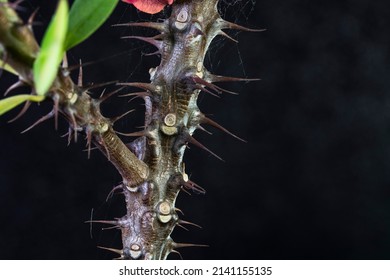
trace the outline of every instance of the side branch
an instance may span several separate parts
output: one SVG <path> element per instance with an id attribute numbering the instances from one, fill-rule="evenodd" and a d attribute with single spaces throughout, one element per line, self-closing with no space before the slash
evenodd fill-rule
<path id="1" fill-rule="evenodd" d="M 70 136 L 73 132 L 76 140 L 79 132 L 85 133 L 89 145 L 93 142 L 113 164 L 121 175 L 129 187 L 138 185 L 146 180 L 149 174 L 149 167 L 133 153 L 128 148 L 116 134 L 112 128 L 113 122 L 101 114 L 100 107 L 100 101 L 91 98 L 87 91 L 74 84 L 67 69 L 61 68 L 47 96 L 53 99 L 54 103 L 52 114 L 56 118 L 59 112 L 67 119 L 70 125 Z M 0 3 L 0 54 L 5 62 L 15 69 L 19 76 L 20 81 L 32 87 L 33 93 L 35 92 L 34 87 L 32 67 L 39 48 L 30 26 L 24 24 L 12 8 L 6 3 Z"/>

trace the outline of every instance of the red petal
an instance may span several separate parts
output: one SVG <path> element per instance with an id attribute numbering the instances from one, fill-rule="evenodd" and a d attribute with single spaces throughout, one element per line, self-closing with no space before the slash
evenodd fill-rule
<path id="1" fill-rule="evenodd" d="M 157 13 L 164 9 L 165 6 L 173 3 L 173 0 L 121 0 L 123 1 L 132 4 L 139 10 L 146 13 L 153 14 Z"/>

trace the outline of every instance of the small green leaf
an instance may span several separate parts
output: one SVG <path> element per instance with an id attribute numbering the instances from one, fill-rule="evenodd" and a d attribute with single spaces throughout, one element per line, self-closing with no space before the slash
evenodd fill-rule
<path id="1" fill-rule="evenodd" d="M 0 100 L 0 116 L 19 105 L 24 102 L 27 101 L 40 102 L 44 100 L 46 96 L 26 95 L 18 95 L 10 97 Z"/>
<path id="2" fill-rule="evenodd" d="M 19 75 L 18 74 L 10 65 L 5 63 L 4 61 L 0 59 L 0 68 L 1 68 L 15 75 Z"/>
<path id="3" fill-rule="evenodd" d="M 68 31 L 65 45 L 65 49 L 67 50 L 79 44 L 86 39 L 96 31 L 107 19 L 113 11 L 119 0 L 76 0 L 72 6 L 70 11 L 69 18 L 69 27 Z"/>
<path id="4" fill-rule="evenodd" d="M 66 34 L 68 26 L 68 4 L 67 0 L 60 0 L 56 12 L 49 25 L 42 40 L 41 49 L 34 63 L 33 69 L 35 88 L 38 95 L 44 95 L 50 88 L 57 75 L 59 65 L 63 58 L 65 51 L 64 46 Z"/>

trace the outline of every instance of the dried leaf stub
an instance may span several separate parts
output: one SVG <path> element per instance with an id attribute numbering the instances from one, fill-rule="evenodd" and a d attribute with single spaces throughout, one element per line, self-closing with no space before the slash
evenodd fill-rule
<path id="1" fill-rule="evenodd" d="M 173 2 L 173 0 L 121 0 L 125 2 L 132 4 L 139 10 L 146 13 L 153 14 L 157 13 L 164 9 L 165 5 L 171 5 Z"/>

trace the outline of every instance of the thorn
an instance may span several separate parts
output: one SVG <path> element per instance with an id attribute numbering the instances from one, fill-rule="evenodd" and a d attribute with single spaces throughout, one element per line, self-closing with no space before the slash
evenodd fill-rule
<path id="1" fill-rule="evenodd" d="M 96 147 L 92 147 L 91 146 L 90 151 L 98 150 L 98 148 Z M 85 152 L 88 152 L 88 149 L 84 149 L 81 151 Z M 68 133 L 67 133 L 64 135 L 60 137 L 64 137 L 68 135 Z"/>
<path id="2" fill-rule="evenodd" d="M 67 69 L 68 67 L 68 61 L 67 54 L 65 53 L 63 58 L 62 67 L 63 68 Z"/>
<path id="3" fill-rule="evenodd" d="M 152 37 L 134 36 L 125 36 L 120 38 L 123 39 L 137 39 L 148 43 L 153 45 L 154 46 L 158 49 L 161 50 L 163 46 L 163 42 L 159 40 L 157 40 L 159 37 L 159 35 Z"/>
<path id="4" fill-rule="evenodd" d="M 36 8 L 32 14 L 30 16 L 28 20 L 28 23 L 27 24 L 30 30 L 32 30 L 33 23 L 37 13 L 39 10 L 39 8 L 40 7 Z"/>
<path id="5" fill-rule="evenodd" d="M 139 88 L 152 92 L 156 92 L 156 87 L 153 85 L 149 83 L 140 83 L 137 82 L 133 83 L 119 83 L 116 85 L 120 85 L 134 87 Z"/>
<path id="6" fill-rule="evenodd" d="M 196 86 L 195 88 L 210 94 L 211 95 L 215 97 L 219 98 L 221 97 L 217 95 L 210 91 L 204 87 L 200 85 L 196 85 Z"/>
<path id="7" fill-rule="evenodd" d="M 130 23 L 126 23 L 111 25 L 114 27 L 119 27 L 123 26 L 132 27 L 142 27 L 155 29 L 161 32 L 162 32 L 166 30 L 165 25 L 166 24 L 154 22 L 132 22 Z"/>
<path id="8" fill-rule="evenodd" d="M 120 87 L 120 88 L 116 90 L 104 95 L 105 89 L 102 93 L 99 99 L 100 104 L 101 103 L 105 101 L 109 98 L 112 97 L 112 96 L 120 91 L 126 87 Z"/>
<path id="9" fill-rule="evenodd" d="M 89 129 L 87 129 L 86 133 L 87 147 L 88 155 L 88 159 L 90 159 L 91 149 L 92 135 L 92 131 Z"/>
<path id="10" fill-rule="evenodd" d="M 220 160 L 224 162 L 224 160 L 213 152 L 206 147 L 190 135 L 188 134 L 186 138 L 187 141 L 192 144 L 199 147 L 200 148 L 208 152 L 215 157 Z"/>
<path id="11" fill-rule="evenodd" d="M 99 97 L 100 100 L 104 95 L 106 90 L 106 88 L 104 88 L 101 93 Z"/>
<path id="12" fill-rule="evenodd" d="M 26 101 L 23 108 L 22 109 L 18 114 L 17 116 L 16 116 L 12 119 L 7 122 L 10 123 L 11 123 L 15 121 L 24 115 L 30 106 L 31 105 L 31 101 Z"/>
<path id="13" fill-rule="evenodd" d="M 4 94 L 4 96 L 7 96 L 9 92 L 10 93 L 13 90 L 17 88 L 25 85 L 26 84 L 22 81 L 20 80 L 18 81 L 9 87 Z"/>
<path id="14" fill-rule="evenodd" d="M 174 210 L 180 213 L 184 216 L 184 214 L 182 210 L 178 208 L 174 208 Z"/>
<path id="15" fill-rule="evenodd" d="M 201 187 L 195 183 L 189 180 L 190 181 L 184 182 L 182 182 L 182 184 L 185 188 L 189 189 L 193 189 L 192 190 L 197 192 L 201 194 L 205 194 L 206 193 L 205 189 Z"/>
<path id="16" fill-rule="evenodd" d="M 23 8 L 19 6 L 23 1 L 26 1 L 24 0 L 18 0 L 13 3 L 9 3 L 8 5 L 15 10 L 19 10 L 20 11 L 24 10 Z"/>
<path id="17" fill-rule="evenodd" d="M 69 129 L 68 127 L 68 132 L 62 135 L 59 136 L 62 138 L 63 138 L 67 136 L 69 137 Z M 68 138 L 68 140 L 69 140 L 69 139 Z M 68 144 L 69 146 L 69 143 Z"/>
<path id="18" fill-rule="evenodd" d="M 174 248 L 178 248 L 195 247 L 209 247 L 209 245 L 198 244 L 184 243 L 180 243 L 172 242 L 172 247 Z"/>
<path id="19" fill-rule="evenodd" d="M 223 92 L 219 90 L 216 86 L 197 76 L 193 76 L 195 77 L 192 77 L 193 81 L 197 84 L 199 84 L 207 87 L 215 91 L 219 94 L 220 94 Z"/>
<path id="20" fill-rule="evenodd" d="M 194 76 L 192 79 L 196 84 L 204 86 L 209 88 L 215 91 L 216 93 L 220 94 L 223 92 L 217 86 L 212 84 L 212 83 L 207 82 L 207 81 L 202 79 L 197 76 Z M 208 91 L 206 92 L 210 93 L 212 92 Z"/>
<path id="21" fill-rule="evenodd" d="M 212 83 L 217 82 L 247 82 L 258 81 L 262 79 L 254 78 L 247 78 L 231 77 L 216 75 L 210 74 L 212 73 L 206 73 L 207 77 Z"/>
<path id="22" fill-rule="evenodd" d="M 111 117 L 111 122 L 114 123 L 116 122 L 127 115 L 135 111 L 135 109 L 131 109 L 133 110 L 130 110 L 119 116 L 112 118 Z"/>
<path id="23" fill-rule="evenodd" d="M 30 130 L 39 124 L 53 117 L 54 113 L 53 110 L 46 115 L 37 120 L 35 123 L 20 133 L 23 134 Z"/>
<path id="24" fill-rule="evenodd" d="M 68 142 L 67 144 L 69 147 L 71 142 L 72 136 L 73 131 L 70 126 L 68 129 Z"/>
<path id="25" fill-rule="evenodd" d="M 123 250 L 111 248 L 99 246 L 97 246 L 98 248 L 109 251 L 113 252 L 122 256 L 120 257 L 123 257 Z"/>
<path id="26" fill-rule="evenodd" d="M 71 72 L 73 71 L 80 68 L 80 64 L 78 64 L 74 65 L 68 66 L 67 70 Z M 84 67 L 92 65 L 96 63 L 95 61 L 90 61 L 92 62 L 87 62 L 82 64 L 81 66 Z"/>
<path id="27" fill-rule="evenodd" d="M 121 185 L 116 186 L 111 190 L 106 199 L 106 202 L 112 197 L 116 190 L 121 189 L 123 188 L 123 184 L 119 184 Z"/>
<path id="28" fill-rule="evenodd" d="M 210 125 L 216 128 L 221 130 L 222 131 L 235 138 L 238 140 L 243 141 L 241 142 L 247 143 L 247 141 L 237 136 L 222 126 L 216 122 L 212 120 L 204 115 L 202 115 L 200 119 L 200 122 L 206 124 Z"/>
<path id="29" fill-rule="evenodd" d="M 79 71 L 78 80 L 78 84 L 77 84 L 80 88 L 83 87 L 83 74 L 82 61 L 80 58 L 79 63 Z"/>
<path id="30" fill-rule="evenodd" d="M 231 93 L 232 94 L 236 95 L 239 93 L 234 92 L 224 89 L 206 81 L 207 80 L 202 79 L 197 76 L 194 76 L 193 79 L 195 83 L 203 85 L 215 91 L 220 94 L 223 92 Z"/>
<path id="31" fill-rule="evenodd" d="M 182 220 L 179 219 L 177 223 L 180 224 L 185 224 L 194 226 L 199 228 L 202 229 L 202 228 L 201 226 L 194 223 L 188 221 Z"/>
<path id="32" fill-rule="evenodd" d="M 142 55 L 147 56 L 160 55 L 161 53 L 158 49 L 157 51 L 150 53 L 142 53 Z"/>
<path id="33" fill-rule="evenodd" d="M 123 133 L 116 131 L 114 132 L 116 133 L 123 136 L 132 137 L 137 137 L 146 136 L 147 134 L 148 133 L 144 130 L 142 131 L 130 133 Z"/>
<path id="34" fill-rule="evenodd" d="M 107 230 L 116 229 L 120 229 L 120 226 L 112 226 L 110 227 L 103 228 L 100 230 Z"/>
<path id="35" fill-rule="evenodd" d="M 219 35 L 223 36 L 232 41 L 236 43 L 238 43 L 238 40 L 235 39 L 230 36 L 226 33 L 221 30 L 218 32 L 218 36 Z"/>
<path id="36" fill-rule="evenodd" d="M 117 226 L 121 226 L 120 225 L 118 221 L 102 220 L 91 220 L 83 222 L 86 223 L 97 223 L 108 224 Z"/>
<path id="37" fill-rule="evenodd" d="M 209 134 L 210 135 L 211 135 L 213 134 L 200 125 L 197 125 L 197 128 Z"/>
<path id="38" fill-rule="evenodd" d="M 189 231 L 189 229 L 188 229 L 179 223 L 175 224 L 180 227 L 186 231 Z"/>
<path id="39" fill-rule="evenodd" d="M 92 230 L 92 225 L 94 224 L 90 223 L 90 238 L 93 239 Z M 92 207 L 91 211 L 90 220 L 94 219 L 93 218 L 94 207 L 93 209 Z"/>
<path id="40" fill-rule="evenodd" d="M 78 127 L 77 126 L 77 122 L 75 116 L 73 112 L 70 112 L 71 123 L 72 123 L 74 134 L 74 141 L 77 142 L 77 131 Z"/>
<path id="41" fill-rule="evenodd" d="M 53 106 L 55 122 L 55 130 L 58 130 L 58 121 L 59 105 L 59 95 L 57 94 L 56 93 L 53 97 L 54 106 Z"/>
<path id="42" fill-rule="evenodd" d="M 121 95 L 118 97 L 128 97 L 132 96 L 134 97 L 127 102 L 129 102 L 133 101 L 136 98 L 143 98 L 143 99 L 148 96 L 150 97 L 152 95 L 148 92 L 136 92 L 134 93 L 133 93 Z"/>
<path id="43" fill-rule="evenodd" d="M 178 254 L 182 261 L 183 259 L 181 253 L 175 250 L 172 250 L 169 252 L 173 253 Z"/>
<path id="44" fill-rule="evenodd" d="M 222 20 L 221 23 L 221 29 L 233 29 L 242 31 L 255 32 L 261 32 L 267 30 L 265 29 L 253 29 L 242 26 L 225 20 Z"/>
<path id="45" fill-rule="evenodd" d="M 187 187 L 183 185 L 183 187 L 181 189 L 187 194 L 191 196 L 191 193 L 187 191 L 184 187 Z"/>

